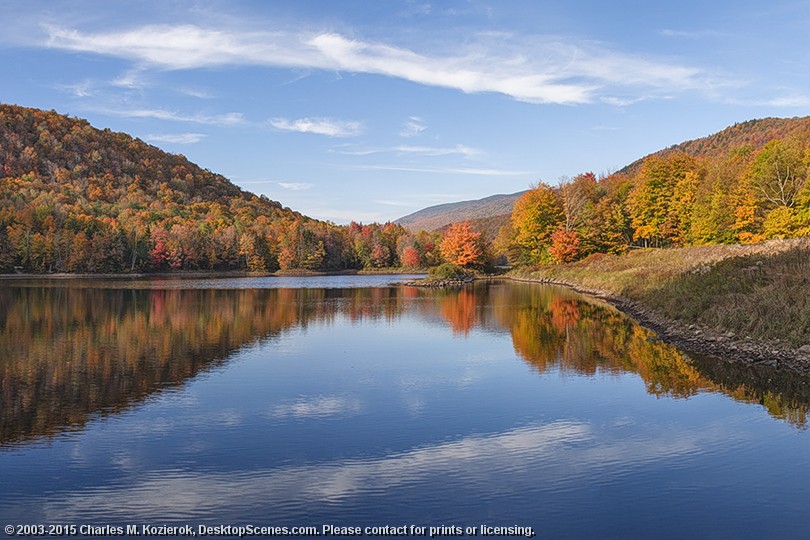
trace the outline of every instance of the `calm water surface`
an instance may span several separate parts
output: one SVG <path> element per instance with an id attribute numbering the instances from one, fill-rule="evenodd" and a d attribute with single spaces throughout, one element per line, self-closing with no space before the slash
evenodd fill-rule
<path id="1" fill-rule="evenodd" d="M 117 524 L 396 525 L 516 525 L 532 527 L 539 538 L 803 538 L 810 529 L 810 439 L 806 428 L 810 387 L 806 378 L 681 354 L 609 306 L 563 289 L 533 284 L 495 283 L 438 291 L 388 284 L 405 277 L 368 276 L 320 278 L 248 278 L 213 280 L 124 280 L 85 282 L 5 282 L 0 285 L 0 524 Z"/>

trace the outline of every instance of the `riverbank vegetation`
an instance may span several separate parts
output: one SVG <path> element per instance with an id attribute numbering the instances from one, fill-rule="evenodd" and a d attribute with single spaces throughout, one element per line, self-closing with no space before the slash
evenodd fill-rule
<path id="1" fill-rule="evenodd" d="M 511 273 L 515 278 L 554 282 L 614 298 L 636 302 L 653 311 L 656 318 L 667 320 L 730 339 L 751 339 L 771 343 L 777 347 L 800 349 L 810 356 L 810 238 L 772 241 L 751 245 L 706 246 L 666 249 L 638 249 L 623 255 L 597 254 L 577 262 L 516 270 Z"/>

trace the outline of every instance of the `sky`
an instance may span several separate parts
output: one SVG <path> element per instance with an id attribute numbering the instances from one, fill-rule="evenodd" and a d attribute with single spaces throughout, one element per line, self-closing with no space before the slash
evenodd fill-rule
<path id="1" fill-rule="evenodd" d="M 182 155 L 253 193 L 262 194 L 308 216 L 339 223 L 393 220 L 429 206 L 521 191 L 540 181 L 552 184 L 586 171 L 605 175 L 657 150 L 754 118 L 810 115 L 810 1 L 576 1 L 501 0 L 233 1 L 1 0 L 0 101 L 85 118 L 96 127 L 126 132 L 166 151 Z"/>

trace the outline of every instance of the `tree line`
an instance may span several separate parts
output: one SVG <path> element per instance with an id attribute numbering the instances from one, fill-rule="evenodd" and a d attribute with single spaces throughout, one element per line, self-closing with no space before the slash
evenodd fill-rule
<path id="1" fill-rule="evenodd" d="M 521 266 L 569 262 L 596 253 L 622 253 L 634 247 L 667 247 L 717 243 L 745 243 L 810 234 L 810 122 L 805 119 L 769 119 L 741 124 L 712 136 L 649 156 L 618 173 L 599 177 L 590 172 L 563 179 L 555 187 L 539 181 L 516 202 L 510 219 L 493 240 L 467 223 L 456 223 L 442 232 L 410 231 L 395 223 L 354 223 L 344 226 L 309 218 L 266 198 L 242 190 L 221 176 L 199 167 L 180 155 L 169 154 L 126 134 L 93 128 L 87 121 L 35 109 L 0 104 L 0 271 L 93 273 L 148 272 L 180 270 L 243 270 L 261 272 L 297 269 L 320 270 L 435 266 L 445 262 L 467 267 L 484 267 L 499 258 Z"/>
<path id="2" fill-rule="evenodd" d="M 96 273 L 139 272 L 179 270 L 242 270 L 267 272 L 292 269 L 331 270 L 370 268 L 431 266 L 440 263 L 439 235 L 425 232 L 411 233 L 395 223 L 338 225 L 309 218 L 266 198 L 243 191 L 223 177 L 194 165 L 181 155 L 169 154 L 125 134 L 95 129 L 85 121 L 46 111 L 0 104 L 0 271 Z"/>
<path id="3" fill-rule="evenodd" d="M 502 228 L 496 240 L 496 250 L 506 254 L 513 263 L 528 265 L 570 262 L 594 253 L 621 253 L 635 247 L 676 247 L 707 244 L 754 243 L 776 238 L 789 238 L 810 235 L 810 145 L 806 137 L 791 136 L 772 140 L 759 147 L 745 144 L 701 157 L 674 150 L 649 156 L 630 170 L 599 178 L 590 172 L 562 179 L 557 187 L 539 182 L 516 202 L 509 223 Z"/>

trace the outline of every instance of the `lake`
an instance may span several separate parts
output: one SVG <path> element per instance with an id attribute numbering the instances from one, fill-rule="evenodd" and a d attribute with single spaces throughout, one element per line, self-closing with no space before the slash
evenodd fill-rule
<path id="1" fill-rule="evenodd" d="M 5 281 L 0 288 L 0 525 L 92 526 L 111 534 L 128 526 L 210 526 L 315 527 L 318 532 L 354 532 L 366 538 L 386 532 L 410 536 L 447 536 L 488 536 L 562 538 L 801 538 L 810 530 L 810 437 L 807 420 L 810 386 L 806 377 L 681 353 L 607 304 L 556 286 L 495 281 L 445 291 L 404 286 L 407 276 L 337 276 L 310 278 L 150 279 Z"/>

